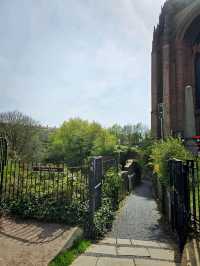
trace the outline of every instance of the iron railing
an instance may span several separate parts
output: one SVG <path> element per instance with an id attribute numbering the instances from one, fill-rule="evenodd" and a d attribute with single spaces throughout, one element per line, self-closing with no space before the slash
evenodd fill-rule
<path id="1" fill-rule="evenodd" d="M 78 199 L 84 202 L 88 197 L 88 165 L 77 167 L 68 167 L 65 163 L 59 164 L 48 164 L 30 163 L 26 163 L 21 161 L 13 160 L 9 160 L 4 167 L 3 172 L 2 183 L 2 187 L 0 195 L 1 199 L 1 202 L 12 200 L 19 200 L 25 197 L 34 197 L 39 199 L 44 197 L 56 200 L 63 200 L 63 199 L 71 201 L 74 199 Z"/>
<path id="2" fill-rule="evenodd" d="M 170 193 L 171 215 L 171 221 L 172 229 L 177 232 L 179 238 L 180 248 L 182 249 L 188 236 L 189 232 L 193 232 L 196 234 L 200 234 L 200 181 L 199 162 L 192 160 L 184 162 L 184 161 L 174 159 L 169 161 L 170 187 Z"/>

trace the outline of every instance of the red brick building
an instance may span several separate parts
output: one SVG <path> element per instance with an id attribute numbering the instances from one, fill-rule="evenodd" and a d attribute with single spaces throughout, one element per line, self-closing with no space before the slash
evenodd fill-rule
<path id="1" fill-rule="evenodd" d="M 159 138 L 163 135 L 180 135 L 184 136 L 185 102 L 185 87 L 190 84 L 193 88 L 193 92 L 195 108 L 195 115 L 197 134 L 200 134 L 200 0 L 168 0 L 163 6 L 157 27 L 154 30 L 152 53 L 152 107 L 151 122 L 152 132 L 155 137 Z"/>

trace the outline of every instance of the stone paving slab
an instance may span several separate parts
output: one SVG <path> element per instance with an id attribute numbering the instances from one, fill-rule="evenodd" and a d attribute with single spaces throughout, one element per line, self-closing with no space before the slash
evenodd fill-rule
<path id="1" fill-rule="evenodd" d="M 109 238 L 107 237 L 102 240 L 98 242 L 101 244 L 106 244 L 111 245 L 115 245 L 117 240 L 116 238 Z"/>
<path id="2" fill-rule="evenodd" d="M 132 240 L 132 244 L 135 246 L 139 246 L 150 247 L 159 248 L 161 247 L 159 242 L 151 241 L 146 241 L 136 240 Z"/>
<path id="3" fill-rule="evenodd" d="M 87 250 L 86 254 L 90 254 L 95 256 L 96 255 L 101 255 L 101 254 L 105 256 L 107 255 L 111 255 L 115 256 L 117 255 L 116 250 L 116 249 L 115 245 L 111 246 L 105 245 L 97 245 L 95 244 L 93 245 L 87 249 Z"/>
<path id="4" fill-rule="evenodd" d="M 139 247 L 119 247 L 118 250 L 118 255 L 123 256 L 130 256 L 145 257 L 150 257 L 150 255 L 147 248 Z"/>
<path id="5" fill-rule="evenodd" d="M 98 257 L 92 256 L 88 256 L 84 254 L 82 255 L 75 260 L 72 265 L 75 266 L 95 266 L 97 265 Z"/>
<path id="6" fill-rule="evenodd" d="M 180 266 L 180 264 L 177 264 L 173 262 L 163 261 L 152 260 L 140 259 L 137 258 L 134 260 L 135 266 Z"/>
<path id="7" fill-rule="evenodd" d="M 169 247 L 171 249 L 161 248 L 162 242 L 142 241 L 135 240 L 121 239 L 109 238 L 105 238 L 98 243 L 92 245 L 83 255 L 76 259 L 72 266 L 118 266 L 123 266 L 127 265 L 136 266 L 174 266 L 180 265 L 175 263 L 175 253 L 170 244 Z M 133 243 L 137 243 L 137 246 L 133 246 L 132 242 Z"/>
<path id="8" fill-rule="evenodd" d="M 130 246 L 132 244 L 130 239 L 117 239 L 117 244 L 118 246 L 123 245 L 129 245 Z"/>
<path id="9" fill-rule="evenodd" d="M 161 249 L 154 249 L 148 248 L 148 250 L 150 254 L 151 258 L 155 259 L 166 260 L 174 261 L 175 257 L 175 252 L 171 250 Z"/>
<path id="10" fill-rule="evenodd" d="M 97 264 L 97 266 L 135 266 L 133 259 L 123 259 L 119 258 L 121 259 L 115 258 L 100 258 Z M 87 266 L 89 266 L 88 264 Z"/>
<path id="11" fill-rule="evenodd" d="M 71 228 L 67 226 L 56 224 L 43 223 L 32 221 L 27 221 L 15 220 L 8 218 L 3 217 L 0 221 L 0 266 L 46 266 L 63 248 L 67 248 L 71 243 L 76 234 L 80 235 L 81 231 L 77 228 Z"/>

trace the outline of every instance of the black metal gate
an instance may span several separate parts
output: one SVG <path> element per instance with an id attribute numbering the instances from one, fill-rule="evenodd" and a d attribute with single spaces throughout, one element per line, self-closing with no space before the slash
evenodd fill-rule
<path id="1" fill-rule="evenodd" d="M 179 238 L 180 248 L 183 249 L 186 240 L 189 232 L 195 232 L 195 234 L 200 234 L 200 177 L 199 172 L 198 161 L 194 161 L 192 160 L 184 162 L 179 160 L 174 159 L 169 161 L 170 183 L 170 188 L 171 210 L 171 222 L 172 228 L 177 234 Z"/>
<path id="2" fill-rule="evenodd" d="M 4 172 L 4 168 L 6 164 L 7 160 L 7 142 L 5 138 L 0 137 L 0 199 L 1 199 L 3 184 Z"/>

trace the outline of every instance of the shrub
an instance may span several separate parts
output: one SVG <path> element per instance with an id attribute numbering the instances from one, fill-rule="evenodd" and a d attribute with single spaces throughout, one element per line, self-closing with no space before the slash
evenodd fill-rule
<path id="1" fill-rule="evenodd" d="M 158 176 L 162 184 L 169 185 L 169 181 L 168 164 L 169 159 L 175 158 L 181 160 L 183 160 L 190 159 L 192 155 L 187 151 L 182 142 L 180 138 L 174 138 L 170 137 L 164 141 L 160 141 L 156 142 L 155 143 L 152 147 L 152 152 L 150 158 L 154 173 L 156 173 Z"/>
<path id="2" fill-rule="evenodd" d="M 87 216 L 88 206 L 88 202 L 81 202 L 75 199 L 71 202 L 58 200 L 53 200 L 46 197 L 43 197 L 39 199 L 32 195 L 33 196 L 24 197 L 18 200 L 13 200 L 6 202 L 2 203 L 2 208 L 9 214 L 21 217 L 25 219 L 31 218 L 35 218 L 38 220 L 42 220 L 50 222 L 59 222 L 71 225 L 83 224 L 86 216 Z"/>
<path id="3" fill-rule="evenodd" d="M 121 176 L 115 169 L 111 168 L 106 172 L 102 189 L 102 197 L 108 199 L 110 199 L 113 209 L 116 209 L 118 205 L 119 195 L 119 190 L 122 185 L 122 180 Z"/>
<path id="4" fill-rule="evenodd" d="M 102 188 L 102 199 L 101 206 L 95 213 L 93 223 L 93 237 L 94 239 L 98 239 L 104 235 L 111 228 L 114 217 L 114 212 L 117 208 L 119 203 L 119 192 L 120 188 L 122 185 L 122 179 L 121 177 L 115 169 L 111 168 L 106 173 L 104 178 L 104 182 Z"/>
<path id="5" fill-rule="evenodd" d="M 109 198 L 103 198 L 102 202 L 102 206 L 99 209 L 95 214 L 94 219 L 94 238 L 97 239 L 101 237 L 111 228 L 114 217 L 114 214 L 111 201 Z"/>

